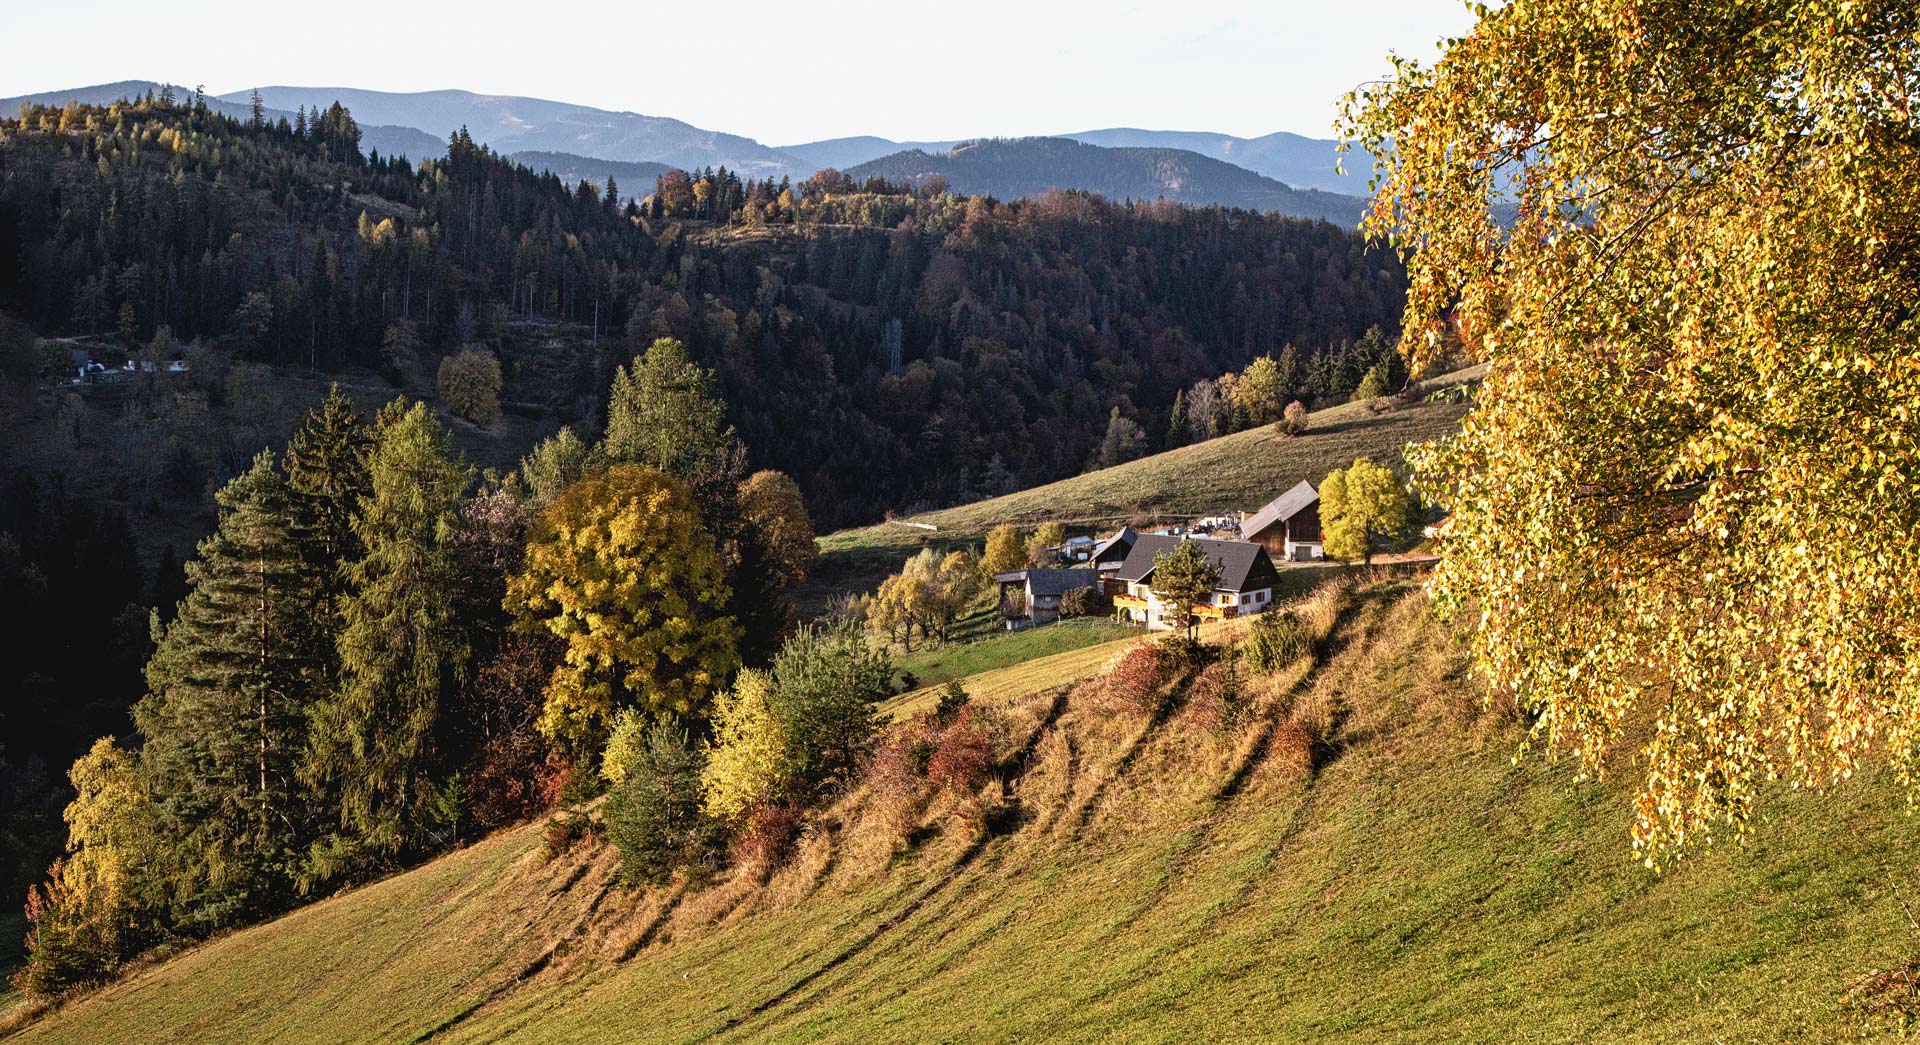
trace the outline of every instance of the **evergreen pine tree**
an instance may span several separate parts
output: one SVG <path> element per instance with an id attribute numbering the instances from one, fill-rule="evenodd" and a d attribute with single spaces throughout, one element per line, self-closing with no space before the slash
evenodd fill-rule
<path id="1" fill-rule="evenodd" d="M 268 452 L 218 494 L 221 521 L 185 570 L 191 589 L 173 622 L 157 630 L 157 648 L 147 667 L 148 694 L 135 709 L 136 723 L 146 740 L 142 758 L 176 865 L 168 869 L 182 921 L 217 924 L 272 908 L 286 893 L 298 847 L 305 841 L 307 818 L 294 773 L 319 675 L 305 638 L 315 582 L 292 540 L 291 492 Z"/>
<path id="2" fill-rule="evenodd" d="M 312 410 L 290 439 L 285 459 L 293 511 L 293 537 L 301 556 L 318 581 L 311 634 L 330 678 L 334 674 L 340 603 L 347 593 L 347 567 L 361 558 L 364 548 L 353 527 L 362 499 L 369 491 L 367 456 L 370 433 L 351 400 L 335 384 L 319 407 Z"/>
<path id="3" fill-rule="evenodd" d="M 1189 420 L 1184 389 L 1177 391 L 1171 410 L 1168 430 L 1165 439 L 1164 448 L 1171 449 L 1185 444 L 1189 426 Z"/>
<path id="4" fill-rule="evenodd" d="M 421 403 L 401 413 L 392 407 L 381 410 L 381 422 L 368 459 L 370 489 L 354 527 L 365 554 L 349 571 L 350 592 L 342 604 L 342 626 L 337 645 L 341 678 L 335 693 L 315 710 L 306 776 L 338 802 L 340 833 L 316 846 L 312 875 L 323 881 L 360 862 L 416 851 L 455 822 L 432 741 L 437 715 L 467 665 L 466 639 L 446 594 L 454 580 L 447 542 L 471 471 L 452 458 L 447 433 Z"/>

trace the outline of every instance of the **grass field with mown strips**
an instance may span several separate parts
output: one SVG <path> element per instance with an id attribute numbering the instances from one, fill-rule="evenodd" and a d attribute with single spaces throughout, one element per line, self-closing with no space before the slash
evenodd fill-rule
<path id="1" fill-rule="evenodd" d="M 1516 754 L 1523 716 L 1482 706 L 1454 634 L 1431 618 L 1423 595 L 1395 581 L 1353 595 L 1317 654 L 1246 685 L 1229 718 L 1205 719 L 1177 683 L 1159 714 L 1115 705 L 1101 682 L 1009 701 L 998 710 L 1009 736 L 999 778 L 974 795 L 915 795 L 905 833 L 877 830 L 888 797 L 864 787 L 827 811 L 785 864 L 768 875 L 730 875 L 696 892 L 616 886 L 607 850 L 589 842 L 548 861 L 536 825 L 512 830 L 410 872 L 224 938 L 139 973 L 25 1029 L 20 1042 L 655 1041 L 1282 1041 L 1805 1042 L 1887 1035 L 1840 1000 L 1852 977 L 1920 955 L 1893 890 L 1915 890 L 1917 826 L 1885 772 L 1871 771 L 1823 795 L 1770 788 L 1751 839 L 1705 851 L 1663 875 L 1630 860 L 1631 758 L 1620 756 L 1607 783 L 1575 783 L 1567 767 Z M 1322 731 L 1311 747 L 1281 746 L 1282 724 L 1307 718 Z"/>

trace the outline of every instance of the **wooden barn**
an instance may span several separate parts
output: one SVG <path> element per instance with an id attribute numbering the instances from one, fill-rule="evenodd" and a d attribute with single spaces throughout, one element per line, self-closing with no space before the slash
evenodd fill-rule
<path id="1" fill-rule="evenodd" d="M 1309 561 L 1323 558 L 1322 533 L 1318 509 L 1318 493 L 1310 483 L 1304 480 L 1243 520 L 1241 528 L 1242 539 L 1264 546 L 1271 556 L 1284 561 Z"/>

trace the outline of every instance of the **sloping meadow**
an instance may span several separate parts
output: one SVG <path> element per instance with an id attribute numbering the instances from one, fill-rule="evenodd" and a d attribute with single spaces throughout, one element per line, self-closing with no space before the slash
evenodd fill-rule
<path id="1" fill-rule="evenodd" d="M 1409 582 L 1384 580 L 1352 590 L 1328 589 L 1295 606 L 1305 652 L 1262 672 L 1139 646 L 1098 679 L 893 726 L 860 786 L 810 819 L 780 852 L 749 854 L 701 886 L 623 887 L 612 850 L 593 836 L 552 855 L 538 825 L 512 830 L 434 863 L 164 961 L 27 1028 L 21 1041 L 670 1041 L 707 1039 L 1048 1040 L 1809 1040 L 1893 1027 L 1841 997 L 1854 978 L 1920 954 L 1893 890 L 1920 894 L 1915 825 L 1884 781 L 1860 780 L 1830 795 L 1771 795 L 1768 820 L 1744 847 L 1723 846 L 1659 877 L 1633 864 L 1627 841 L 1633 764 L 1623 756 L 1614 780 L 1582 784 L 1536 755 L 1513 759 L 1525 734 L 1524 714 L 1487 702 L 1467 680 L 1460 645 Z"/>

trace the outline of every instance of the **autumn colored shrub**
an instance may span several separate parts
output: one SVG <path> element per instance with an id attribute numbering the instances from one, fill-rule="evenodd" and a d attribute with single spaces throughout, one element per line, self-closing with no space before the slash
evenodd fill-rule
<path id="1" fill-rule="evenodd" d="M 1294 400 L 1287 405 L 1280 419 L 1273 424 L 1276 434 L 1288 437 L 1298 436 L 1305 433 L 1309 426 L 1309 417 L 1307 409 L 1299 400 Z"/>
<path id="2" fill-rule="evenodd" d="M 875 816 L 888 832 L 897 837 L 910 831 L 918 815 L 927 766 L 936 747 L 923 720 L 897 726 L 885 732 L 867 760 L 864 781 Z"/>
<path id="3" fill-rule="evenodd" d="M 29 888 L 25 913 L 30 927 L 26 943 L 28 955 L 26 963 L 9 981 L 25 994 L 44 999 L 105 976 L 118 958 L 111 934 L 102 931 L 98 920 L 87 917 L 84 900 L 65 883 L 65 862 L 55 861 L 44 884 Z"/>
<path id="4" fill-rule="evenodd" d="M 1277 726 L 1267 745 L 1267 764 L 1281 778 L 1291 780 L 1305 779 L 1312 773 L 1318 738 L 1304 722 L 1289 718 Z"/>
<path id="5" fill-rule="evenodd" d="M 484 832 L 523 821 L 552 806 L 559 798 L 559 788 L 551 777 L 552 770 L 546 759 L 544 746 L 536 732 L 506 733 L 487 738 L 477 754 L 468 781 L 468 816 L 476 830 Z"/>
<path id="6" fill-rule="evenodd" d="M 1238 651 L 1229 651 L 1198 673 L 1188 687 L 1186 705 L 1186 721 L 1194 728 L 1208 732 L 1220 732 L 1232 726 L 1239 704 L 1240 676 Z"/>
<path id="7" fill-rule="evenodd" d="M 1106 694 L 1112 701 L 1135 710 L 1150 711 L 1158 705 L 1160 690 L 1171 674 L 1167 656 L 1159 644 L 1149 644 L 1135 647 L 1122 656 L 1106 676 L 1105 683 Z"/>
<path id="8" fill-rule="evenodd" d="M 591 832 L 591 819 L 585 814 L 572 810 L 563 810 L 547 820 L 543 834 L 543 850 L 546 857 L 552 859 L 569 850 Z"/>
<path id="9" fill-rule="evenodd" d="M 806 809 L 800 802 L 792 800 L 759 804 L 746 814 L 744 824 L 736 834 L 731 844 L 731 856 L 736 866 L 754 869 L 763 873 L 781 864 L 789 854 L 805 823 Z"/>
<path id="10" fill-rule="evenodd" d="M 971 793 L 986 781 L 992 770 L 991 745 L 992 737 L 981 721 L 982 715 L 970 705 L 960 710 L 951 724 L 941 731 L 938 742 L 927 761 L 925 776 L 936 787 L 960 793 Z"/>

